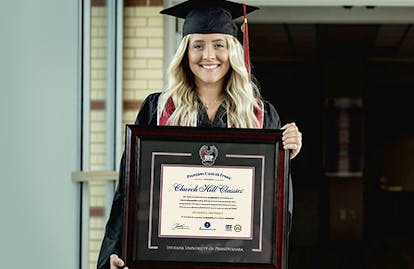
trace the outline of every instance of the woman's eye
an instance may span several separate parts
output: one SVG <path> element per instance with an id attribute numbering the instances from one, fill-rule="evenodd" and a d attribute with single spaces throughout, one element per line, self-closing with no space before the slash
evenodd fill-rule
<path id="1" fill-rule="evenodd" d="M 196 44 L 192 46 L 194 47 L 192 48 L 197 49 L 201 49 L 204 47 L 200 44 Z"/>
<path id="2" fill-rule="evenodd" d="M 217 48 L 224 48 L 224 44 L 220 43 L 216 43 L 215 46 Z"/>

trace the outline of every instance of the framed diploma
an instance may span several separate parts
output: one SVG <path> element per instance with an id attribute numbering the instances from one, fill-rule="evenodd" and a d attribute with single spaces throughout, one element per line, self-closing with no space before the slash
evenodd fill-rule
<path id="1" fill-rule="evenodd" d="M 124 209 L 123 251 L 122 255 L 129 268 L 148 268 L 152 269 L 175 268 L 199 268 L 208 269 L 227 268 L 270 268 L 285 269 L 287 262 L 287 240 L 289 169 L 289 152 L 283 149 L 281 130 L 217 128 L 205 129 L 190 127 L 160 127 L 146 128 L 133 125 L 126 125 L 126 162 L 124 194 L 125 198 Z"/>

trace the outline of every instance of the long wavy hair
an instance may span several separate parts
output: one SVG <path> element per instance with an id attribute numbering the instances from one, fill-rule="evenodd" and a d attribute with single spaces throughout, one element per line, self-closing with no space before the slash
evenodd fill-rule
<path id="1" fill-rule="evenodd" d="M 261 97 L 259 89 L 252 76 L 249 77 L 248 71 L 245 66 L 243 48 L 237 38 L 233 36 L 225 34 L 229 53 L 229 59 L 231 67 L 225 77 L 224 86 L 224 102 L 227 109 L 227 115 L 230 126 L 237 128 L 259 128 L 259 123 L 254 111 L 260 109 L 258 101 Z M 183 38 L 168 68 L 168 82 L 167 87 L 161 94 L 159 99 L 158 108 L 159 114 L 163 111 L 167 101 L 171 97 L 175 106 L 175 110 L 170 117 L 168 121 L 169 125 L 182 126 L 196 126 L 198 110 L 198 102 L 197 93 L 195 89 L 194 75 L 190 69 L 187 55 L 189 40 L 192 35 L 186 35 Z"/>

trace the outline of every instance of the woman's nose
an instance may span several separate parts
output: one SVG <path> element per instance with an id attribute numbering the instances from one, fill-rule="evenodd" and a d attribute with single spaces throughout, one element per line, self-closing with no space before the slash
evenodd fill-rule
<path id="1" fill-rule="evenodd" d="M 215 53 L 214 49 L 210 47 L 206 47 L 206 48 L 203 52 L 203 59 L 206 60 L 210 60 L 215 59 Z"/>

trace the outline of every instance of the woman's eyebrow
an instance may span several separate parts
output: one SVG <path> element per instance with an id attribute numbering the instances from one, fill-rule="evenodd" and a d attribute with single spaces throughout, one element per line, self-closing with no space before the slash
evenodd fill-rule
<path id="1" fill-rule="evenodd" d="M 191 41 L 191 43 L 205 43 L 205 41 L 203 40 L 195 40 Z"/>

